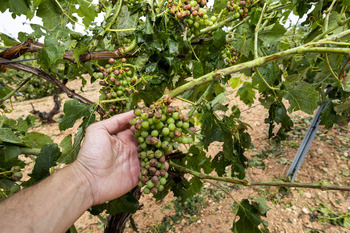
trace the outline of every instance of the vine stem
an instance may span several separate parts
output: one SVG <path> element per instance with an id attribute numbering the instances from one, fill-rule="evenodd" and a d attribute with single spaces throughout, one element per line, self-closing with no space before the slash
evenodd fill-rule
<path id="1" fill-rule="evenodd" d="M 22 87 L 32 78 L 30 77 L 29 77 L 23 81 L 17 88 L 13 90 L 8 94 L 1 99 L 0 100 L 0 105 L 2 105 L 6 100 L 10 98 Z"/>
<path id="2" fill-rule="evenodd" d="M 307 44 L 302 46 L 283 51 L 272 55 L 261 57 L 257 59 L 222 69 L 208 73 L 181 86 L 173 90 L 162 97 L 170 96 L 175 97 L 191 89 L 212 81 L 220 79 L 220 78 L 230 74 L 240 72 L 244 70 L 262 66 L 271 62 L 282 59 L 289 56 L 297 54 L 319 53 L 341 54 L 350 56 L 350 48 L 340 48 L 318 47 L 306 47 Z"/>
<path id="3" fill-rule="evenodd" d="M 106 29 L 106 31 L 117 32 L 133 31 L 137 30 L 135 29 L 137 28 L 129 28 L 127 29 Z"/>
<path id="4" fill-rule="evenodd" d="M 333 27 L 326 31 L 321 34 L 313 39 L 311 42 L 314 42 L 320 39 L 324 36 L 337 29 L 338 28 L 343 26 L 349 22 L 350 22 L 350 16 L 349 18 L 343 21 L 338 22 L 338 25 L 333 26 Z"/>
<path id="5" fill-rule="evenodd" d="M 195 105 L 195 103 L 189 100 L 182 98 L 178 96 L 176 98 L 184 102 L 186 102 L 192 105 Z"/>
<path id="6" fill-rule="evenodd" d="M 115 21 L 119 14 L 122 4 L 123 0 L 119 0 L 119 3 L 117 11 L 114 16 L 110 23 L 108 24 L 104 31 L 108 31 L 111 27 Z"/>
<path id="7" fill-rule="evenodd" d="M 66 12 L 67 11 L 63 9 L 63 8 L 58 1 L 59 0 L 55 0 L 56 3 L 60 8 L 63 14 L 71 20 L 71 21 L 80 25 L 86 29 L 87 27 L 84 25 L 75 20 L 69 16 Z"/>
<path id="8" fill-rule="evenodd" d="M 254 46 L 254 51 L 255 59 L 258 58 L 258 34 L 260 29 L 260 25 L 262 21 L 264 13 L 265 13 L 267 6 L 267 2 L 265 2 L 263 8 L 258 22 L 255 28 Z"/>
<path id="9" fill-rule="evenodd" d="M 11 64 L 6 64 L 6 68 L 7 67 L 17 70 L 23 71 L 34 75 L 44 79 L 52 83 L 61 89 L 62 91 L 66 93 L 69 98 L 75 98 L 80 102 L 88 105 L 92 105 L 95 104 L 95 103 L 88 99 L 78 94 L 73 90 L 72 90 L 67 87 L 62 83 L 49 74 L 42 70 L 37 68 L 32 67 L 27 65 L 14 63 L 9 63 Z M 97 111 L 101 116 L 105 115 L 105 112 L 101 106 L 97 106 Z M 0 62 L 4 61 L 8 61 L 9 60 L 0 57 Z"/>
<path id="10" fill-rule="evenodd" d="M 326 10 L 327 14 L 325 20 L 324 27 L 324 31 L 327 31 L 328 29 L 329 20 L 330 14 L 337 0 L 333 0 L 333 1 L 327 11 Z M 332 76 L 339 82 L 340 82 L 340 81 L 337 76 L 333 69 L 332 68 L 330 64 L 329 59 L 327 54 L 324 54 L 325 58 L 326 65 Z"/>
<path id="11" fill-rule="evenodd" d="M 120 98 L 116 99 L 106 100 L 99 101 L 99 103 L 110 103 L 122 101 L 128 100 L 128 98 Z"/>
<path id="12" fill-rule="evenodd" d="M 256 186 L 264 186 L 287 187 L 291 187 L 308 188 L 326 190 L 331 190 L 350 191 L 350 186 L 343 186 L 331 185 L 320 182 L 316 183 L 308 183 L 288 182 L 284 182 L 278 181 L 274 182 L 256 181 L 250 181 L 246 179 L 242 180 L 229 177 L 222 177 L 204 174 L 200 172 L 194 171 L 192 170 L 175 163 L 172 160 L 168 163 L 173 167 L 183 172 L 188 173 L 201 179 L 214 180 L 231 183 L 245 186 L 249 187 Z"/>

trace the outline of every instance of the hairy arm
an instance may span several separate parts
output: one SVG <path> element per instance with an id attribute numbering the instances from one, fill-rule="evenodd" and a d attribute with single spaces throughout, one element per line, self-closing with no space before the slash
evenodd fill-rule
<path id="1" fill-rule="evenodd" d="M 94 124 L 88 127 L 84 141 L 76 161 L 57 172 L 43 181 L 34 186 L 20 192 L 0 203 L 0 232 L 64 232 L 91 206 L 103 203 L 121 196 L 129 191 L 138 184 L 138 174 L 140 171 L 140 165 L 137 153 L 137 142 L 135 138 L 128 122 L 134 115 L 131 111 Z"/>
<path id="2" fill-rule="evenodd" d="M 93 203 L 93 196 L 90 184 L 85 176 L 81 172 L 80 163 L 74 162 L 38 184 L 33 186 L 18 193 L 6 200 L 0 203 L 1 216 L 0 220 L 1 232 L 65 232 Z"/>

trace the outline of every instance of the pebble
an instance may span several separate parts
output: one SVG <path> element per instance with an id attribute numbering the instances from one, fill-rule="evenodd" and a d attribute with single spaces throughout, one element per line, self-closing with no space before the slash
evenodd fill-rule
<path id="1" fill-rule="evenodd" d="M 346 157 L 350 156 L 349 155 L 348 152 L 344 152 L 343 156 L 344 155 Z"/>
<path id="2" fill-rule="evenodd" d="M 286 207 L 286 211 L 291 212 L 292 210 L 293 209 L 287 208 Z"/>
<path id="3" fill-rule="evenodd" d="M 304 193 L 304 194 L 307 198 L 311 198 L 311 194 L 307 192 Z"/>
<path id="4" fill-rule="evenodd" d="M 198 220 L 197 223 L 200 224 L 201 222 L 201 220 Z"/>
<path id="5" fill-rule="evenodd" d="M 304 214 L 308 214 L 309 212 L 309 210 L 308 209 L 304 207 L 303 209 L 302 207 L 302 211 Z"/>
<path id="6" fill-rule="evenodd" d="M 323 150 L 320 148 L 318 148 L 317 151 L 318 154 L 322 155 L 323 154 Z"/>
<path id="7" fill-rule="evenodd" d="M 322 168 L 323 171 L 327 173 L 329 172 L 327 168 Z"/>

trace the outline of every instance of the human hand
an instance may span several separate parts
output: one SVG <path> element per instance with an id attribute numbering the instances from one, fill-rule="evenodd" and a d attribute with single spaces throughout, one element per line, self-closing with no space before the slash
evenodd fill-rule
<path id="1" fill-rule="evenodd" d="M 139 183 L 138 175 L 140 171 L 140 163 L 137 154 L 138 154 L 137 147 L 138 143 L 134 136 L 132 129 L 130 129 L 129 121 L 134 115 L 132 111 L 121 114 L 91 125 L 87 128 L 85 138 L 76 160 L 74 163 L 79 168 L 79 172 L 83 173 L 90 184 L 93 197 L 93 205 L 100 204 L 121 196 L 129 191 Z"/>

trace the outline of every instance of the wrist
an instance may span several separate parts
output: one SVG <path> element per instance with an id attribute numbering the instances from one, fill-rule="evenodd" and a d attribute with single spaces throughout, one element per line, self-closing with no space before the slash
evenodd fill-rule
<path id="1" fill-rule="evenodd" d="M 87 168 L 83 166 L 80 162 L 76 160 L 71 164 L 69 166 L 72 171 L 77 179 L 79 184 L 79 186 L 83 191 L 85 195 L 84 195 L 86 199 L 86 204 L 87 202 L 90 208 L 94 203 L 94 194 L 92 185 L 91 180 L 92 178 L 90 173 Z"/>

